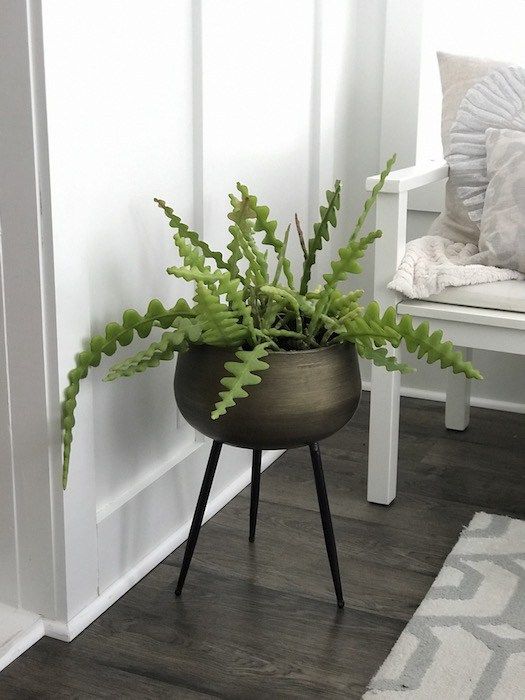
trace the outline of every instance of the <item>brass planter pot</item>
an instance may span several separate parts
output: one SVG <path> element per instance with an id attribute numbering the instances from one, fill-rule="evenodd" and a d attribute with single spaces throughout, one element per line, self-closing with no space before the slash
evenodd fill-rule
<path id="1" fill-rule="evenodd" d="M 223 387 L 219 381 L 225 376 L 224 362 L 236 359 L 233 351 L 207 346 L 195 346 L 178 357 L 174 386 L 179 409 L 187 421 L 201 433 L 214 439 L 195 510 L 175 593 L 177 597 L 181 595 L 199 534 L 223 443 L 253 450 L 250 510 L 249 542 L 254 542 L 259 498 L 262 450 L 290 448 L 309 445 L 325 541 L 338 607 L 343 608 L 344 602 L 335 540 L 318 441 L 333 434 L 349 421 L 358 406 L 361 393 L 361 382 L 357 355 L 354 345 L 346 344 L 304 351 L 272 352 L 264 359 L 270 366 L 261 373 L 262 380 L 259 384 L 247 387 L 249 394 L 217 420 L 212 420 L 210 415 Z"/>
<path id="2" fill-rule="evenodd" d="M 354 345 L 345 344 L 304 351 L 271 352 L 264 360 L 271 366 L 260 374 L 262 382 L 247 388 L 249 396 L 240 400 L 217 420 L 212 420 L 210 415 L 223 387 L 219 381 L 226 375 L 224 363 L 236 359 L 232 350 L 207 346 L 195 346 L 178 357 L 174 385 L 176 401 L 183 416 L 196 430 L 215 440 L 235 446 L 253 449 L 282 449 L 315 443 L 335 433 L 351 419 L 358 405 L 361 393 L 361 382 L 357 354 Z"/>

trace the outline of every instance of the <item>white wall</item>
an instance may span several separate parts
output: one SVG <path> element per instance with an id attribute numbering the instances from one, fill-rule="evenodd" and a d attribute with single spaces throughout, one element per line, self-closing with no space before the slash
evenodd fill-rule
<path id="1" fill-rule="evenodd" d="M 172 203 L 178 213 L 213 245 L 224 249 L 228 240 L 228 196 L 239 178 L 270 208 L 282 232 L 297 210 L 306 228 L 318 217 L 319 194 L 332 185 L 347 148 L 347 126 L 336 111 L 345 111 L 351 87 L 349 64 L 357 49 L 348 54 L 346 42 L 356 8 L 367 4 L 342 0 L 294 0 L 247 3 L 242 0 L 157 1 L 154 8 L 140 0 L 96 0 L 84 3 L 48 0 L 42 5 L 57 316 L 58 372 L 62 391 L 75 354 L 86 340 L 129 307 L 141 309 L 154 296 L 168 303 L 191 293 L 189 286 L 166 275 L 164 269 L 178 261 L 168 224 L 152 200 L 157 195 Z M 101 382 L 110 358 L 85 381 L 79 397 L 68 490 L 65 495 L 64 533 L 66 598 L 58 620 L 69 621 L 69 627 L 50 627 L 55 637 L 75 634 L 92 616 L 182 540 L 193 510 L 208 448 L 177 413 L 172 392 L 173 365 L 168 364 L 136 378 L 105 385 Z M 216 508 L 247 482 L 250 453 L 231 449 L 222 460 L 212 494 Z M 368 166 L 364 163 L 355 179 L 362 183 Z M 294 241 L 291 256 L 300 261 L 299 246 Z M 377 59 L 360 39 L 368 61 Z M 143 340 L 121 352 L 133 353 Z M 372 39 L 381 42 L 381 31 Z"/>
<path id="2" fill-rule="evenodd" d="M 178 209 L 190 222 L 193 216 L 192 77 L 191 2 L 158 3 L 157 12 L 148 11 L 142 2 L 69 3 L 56 0 L 43 4 L 43 21 L 55 265 L 58 356 L 61 390 L 83 339 L 102 331 L 107 321 L 120 318 L 125 307 L 144 309 L 149 299 L 157 296 L 168 303 L 182 294 L 182 286 L 165 274 L 165 268 L 175 260 L 171 234 L 153 200 L 153 196 L 177 197 Z M 173 367 L 166 366 L 133 382 L 111 385 L 101 383 L 104 367 L 94 371 L 80 393 L 71 465 L 70 489 L 66 492 L 66 546 L 69 565 L 67 617 L 74 616 L 144 551 L 136 551 L 128 542 L 126 554 L 117 551 L 124 543 L 114 536 L 113 543 L 119 566 L 106 573 L 99 551 L 107 541 L 99 514 L 116 502 L 117 507 L 142 486 L 145 479 L 177 463 L 195 441 L 194 432 L 179 423 L 169 388 Z M 168 534 L 160 528 L 158 541 Z M 126 349 L 132 354 L 138 343 Z"/>
<path id="3" fill-rule="evenodd" d="M 359 0 L 349 4 L 351 8 L 350 20 L 345 24 L 344 49 L 344 68 L 341 74 L 338 89 L 336 114 L 335 161 L 334 168 L 338 178 L 342 179 L 341 211 L 338 228 L 333 245 L 334 252 L 346 241 L 368 195 L 365 189 L 365 180 L 372 173 L 377 171 L 380 161 L 383 76 L 383 51 L 385 36 L 385 22 L 386 0 Z M 348 279 L 347 286 L 353 288 L 364 288 L 366 301 L 371 299 L 373 286 L 373 250 L 368 252 L 362 262 L 363 272 L 360 276 Z M 369 363 L 361 363 L 363 378 L 370 378 Z M 374 227 L 374 216 L 370 215 L 369 228 Z"/>
<path id="4" fill-rule="evenodd" d="M 203 165 L 204 227 L 208 239 L 216 245 L 224 245 L 229 205 L 227 192 L 236 192 L 235 184 L 238 180 L 247 185 L 259 197 L 259 201 L 270 206 L 272 216 L 277 219 L 281 234 L 297 210 L 307 226 L 310 182 L 315 175 L 310 167 L 311 110 L 314 65 L 315 3 L 311 0 L 270 0 L 263 3 L 248 3 L 243 0 L 220 2 L 204 0 L 202 19 L 203 55 L 202 61 L 203 91 Z M 291 240 L 291 251 L 299 261 L 299 249 L 294 235 Z"/>
<path id="5" fill-rule="evenodd" d="M 101 331 L 109 320 L 120 319 L 124 308 L 144 309 L 150 299 L 157 297 L 169 304 L 184 293 L 185 286 L 165 273 L 165 268 L 177 260 L 170 228 L 152 199 L 157 195 L 173 201 L 181 215 L 190 222 L 194 219 L 193 186 L 191 2 L 158 2 L 155 13 L 147 10 L 143 2 L 107 2 L 71 3 L 53 0 L 44 4 L 44 36 L 57 304 L 59 357 L 62 387 L 82 339 Z M 194 439 L 187 429 L 177 430 L 177 417 L 169 386 L 173 368 L 168 365 L 128 383 L 102 384 L 105 368 L 93 371 L 93 379 L 80 395 L 80 404 L 88 404 L 91 387 L 93 407 L 93 459 L 95 464 L 97 507 L 116 496 L 154 464 L 171 460 L 180 444 Z M 87 458 L 77 442 L 73 448 L 71 475 L 73 485 Z M 81 440 L 84 426 L 82 416 L 74 440 Z M 136 345 L 124 350 L 132 355 Z"/>

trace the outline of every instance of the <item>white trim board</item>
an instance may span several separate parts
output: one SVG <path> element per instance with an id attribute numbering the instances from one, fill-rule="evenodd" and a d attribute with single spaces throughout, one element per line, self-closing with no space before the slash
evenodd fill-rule
<path id="1" fill-rule="evenodd" d="M 71 641 L 77 636 L 164 559 L 187 539 L 191 521 L 190 517 L 184 525 L 177 530 L 104 591 L 83 610 L 67 623 L 49 619 L 43 619 L 37 615 L 5 606 L 0 604 L 0 628 L 9 633 L 4 642 L 0 637 L 0 671 L 28 649 L 45 635 L 67 642 Z M 251 467 L 243 470 L 240 475 L 208 503 L 203 522 L 207 521 L 217 513 L 251 482 Z M 260 470 L 265 471 L 285 450 L 264 451 Z"/>
<path id="2" fill-rule="evenodd" d="M 178 450 L 177 454 L 168 462 L 159 466 L 132 484 L 126 489 L 110 500 L 97 507 L 96 516 L 97 525 L 108 517 L 126 504 L 152 484 L 166 474 L 172 469 L 180 464 L 198 450 L 204 446 L 203 439 L 196 438 L 194 441 Z"/>
<path id="3" fill-rule="evenodd" d="M 0 604 L 0 672 L 28 649 L 42 637 L 44 636 L 44 625 L 39 615 L 17 608 L 13 608 L 6 605 Z"/>
<path id="4" fill-rule="evenodd" d="M 46 635 L 67 642 L 71 641 L 146 575 L 187 539 L 191 523 L 191 516 L 184 524 L 143 558 L 133 567 L 113 583 L 78 614 L 66 623 L 47 619 L 43 620 Z M 243 470 L 240 475 L 208 503 L 203 522 L 207 521 L 226 505 L 251 482 L 251 467 Z M 261 470 L 265 471 L 285 450 L 264 451 L 262 458 Z"/>
<path id="5" fill-rule="evenodd" d="M 517 403 L 482 397 L 471 396 L 470 402 L 471 406 L 515 413 L 525 414 L 525 403 Z M 400 391 L 401 395 L 406 397 L 417 398 L 445 403 L 446 399 L 446 393 L 442 391 L 429 390 L 402 386 Z M 370 391 L 371 382 L 367 380 L 362 380 L 362 387 L 364 391 Z"/>

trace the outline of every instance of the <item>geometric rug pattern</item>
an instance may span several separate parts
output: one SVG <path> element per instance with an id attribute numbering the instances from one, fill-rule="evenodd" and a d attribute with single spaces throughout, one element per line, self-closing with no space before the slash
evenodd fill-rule
<path id="1" fill-rule="evenodd" d="M 525 700 L 525 521 L 478 512 L 461 535 L 432 586 L 363 696 L 367 699 L 462 700 Z"/>

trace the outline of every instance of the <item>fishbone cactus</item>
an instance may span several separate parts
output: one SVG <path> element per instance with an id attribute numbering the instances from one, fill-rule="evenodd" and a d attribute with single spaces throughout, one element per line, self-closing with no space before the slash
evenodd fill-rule
<path id="1" fill-rule="evenodd" d="M 341 183 L 337 180 L 332 190 L 326 191 L 326 205 L 320 205 L 320 221 L 314 224 L 312 235 L 305 245 L 298 287 L 294 286 L 293 266 L 286 254 L 291 225 L 278 235 L 277 222 L 270 219 L 268 206 L 261 205 L 244 184 L 237 183 L 238 195 L 231 195 L 229 255 L 212 249 L 160 199 L 154 200 L 167 216 L 181 263 L 168 268 L 167 272 L 194 285 L 194 306 L 181 299 L 167 309 L 158 299 L 150 302 L 144 315 L 132 309 L 125 311 L 121 323 L 108 323 L 103 335 L 95 335 L 76 359 L 76 365 L 69 374 L 63 407 L 63 486 L 67 484 L 77 397 L 81 383 L 91 368 L 99 365 L 104 355 L 114 355 L 118 349 L 131 343 L 135 336 L 146 338 L 157 328 L 165 331 L 149 347 L 112 366 L 105 379 L 109 381 L 143 372 L 198 344 L 229 348 L 237 359 L 225 363 L 224 390 L 220 391 L 210 417 L 217 420 L 239 401 L 249 395 L 249 388 L 263 380 L 268 363 L 263 360 L 272 352 L 308 349 L 341 343 L 353 343 L 360 356 L 389 371 L 409 372 L 414 370 L 388 353 L 388 346 L 396 348 L 403 342 L 410 353 L 470 378 L 481 379 L 480 373 L 455 350 L 449 341 L 444 342 L 440 329 L 431 333 L 426 322 L 414 328 L 410 315 L 399 317 L 393 306 L 381 312 L 376 301 L 364 308 L 358 305 L 363 290 L 342 293 L 337 286 L 362 270 L 359 263 L 371 244 L 383 234 L 379 230 L 360 235 L 367 217 L 395 161 L 395 155 L 388 162 L 347 240 L 323 278 L 323 285 L 315 290 L 309 288 L 316 257 L 336 226 L 340 202 Z"/>

